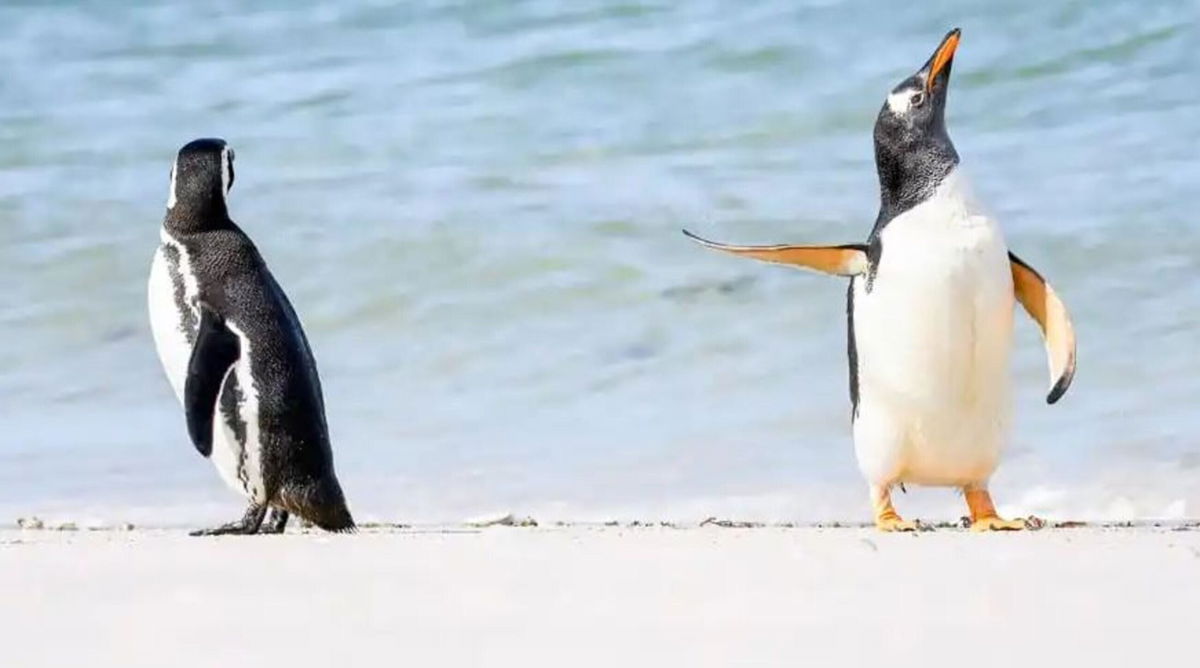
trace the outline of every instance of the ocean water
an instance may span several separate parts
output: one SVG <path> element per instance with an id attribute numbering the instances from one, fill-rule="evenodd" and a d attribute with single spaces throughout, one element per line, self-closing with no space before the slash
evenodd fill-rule
<path id="1" fill-rule="evenodd" d="M 1046 407 L 1047 372 L 1036 328 L 1018 315 L 1013 444 L 992 485 L 1002 511 L 1082 518 L 1173 518 L 1200 515 L 1200 48 L 1195 2 L 1040 2 L 880 3 L 798 0 L 654 2 L 527 1 L 340 3 L 305 1 L 269 3 L 4 2 L 0 19 L 0 524 L 21 515 L 172 525 L 235 518 L 242 505 L 189 445 L 181 412 L 157 363 L 147 321 L 144 289 L 164 207 L 173 152 L 195 136 L 224 136 L 239 156 L 231 213 L 257 243 L 304 320 L 322 372 L 338 470 L 359 520 L 444 521 L 505 509 L 546 519 L 701 519 L 709 515 L 766 520 L 869 519 L 868 503 L 851 448 L 845 355 L 844 282 L 714 254 L 686 242 L 678 228 L 741 243 L 862 241 L 875 218 L 878 198 L 869 132 L 889 88 L 921 65 L 949 27 L 963 27 L 947 108 L 950 132 L 978 193 L 1001 222 L 1012 248 L 1048 276 L 1071 309 L 1079 336 L 1079 372 L 1063 402 Z M 897 502 L 905 513 L 953 519 L 964 511 L 953 491 L 912 489 Z"/>

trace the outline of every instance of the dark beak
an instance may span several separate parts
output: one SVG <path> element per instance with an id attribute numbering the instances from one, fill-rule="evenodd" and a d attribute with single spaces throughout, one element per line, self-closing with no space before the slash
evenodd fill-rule
<path id="1" fill-rule="evenodd" d="M 932 56 L 920 72 L 925 75 L 925 84 L 926 94 L 931 93 L 935 83 L 940 80 L 944 82 L 948 80 L 954 55 L 960 39 L 961 29 L 955 28 L 946 35 Z"/>

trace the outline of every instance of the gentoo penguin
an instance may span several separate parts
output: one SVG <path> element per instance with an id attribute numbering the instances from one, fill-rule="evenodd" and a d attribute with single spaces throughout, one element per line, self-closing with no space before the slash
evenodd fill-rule
<path id="1" fill-rule="evenodd" d="M 222 139 L 195 139 L 180 150 L 171 171 L 168 203 L 148 286 L 149 314 L 158 354 L 168 379 L 185 412 L 188 435 L 199 454 L 211 459 L 225 481 L 249 500 L 243 519 L 192 535 L 282 533 L 291 512 L 328 531 L 350 531 L 355 527 L 335 475 L 320 383 L 315 362 L 296 312 L 249 237 L 229 218 L 226 197 L 234 181 L 234 153 Z M 272 516 L 263 524 L 268 508 Z"/>
<path id="2" fill-rule="evenodd" d="M 1009 358 L 1012 340 L 1014 300 L 1020 303 L 1041 328 L 1048 353 L 1051 379 L 1048 403 L 1056 403 L 1071 383 L 1075 369 L 1075 335 L 1065 306 L 1038 272 L 1009 251 L 998 225 L 978 204 L 958 166 L 960 160 L 945 127 L 944 114 L 951 67 L 961 31 L 949 32 L 923 67 L 892 89 L 878 115 L 874 129 L 875 156 L 881 191 L 881 209 L 866 243 L 831 246 L 728 246 L 691 236 L 706 246 L 734 254 L 850 278 L 847 301 L 851 412 L 857 461 L 869 485 L 876 526 L 883 531 L 915 531 L 919 524 L 901 519 L 891 503 L 891 488 L 906 484 L 957 487 L 964 491 L 972 530 L 1023 529 L 1026 523 L 998 518 L 987 484 L 997 465 L 1008 434 L 1010 406 Z"/>

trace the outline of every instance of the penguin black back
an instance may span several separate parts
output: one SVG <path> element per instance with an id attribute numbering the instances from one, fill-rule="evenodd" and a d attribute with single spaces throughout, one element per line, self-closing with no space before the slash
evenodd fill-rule
<path id="1" fill-rule="evenodd" d="M 215 533 L 252 533 L 257 531 L 267 507 L 283 513 L 280 531 L 289 511 L 327 530 L 342 531 L 355 528 L 334 471 L 321 385 L 314 357 L 294 308 L 249 237 L 229 218 L 226 197 L 234 181 L 233 152 L 221 139 L 198 139 L 181 148 L 172 170 L 168 208 L 163 225 L 163 262 L 172 285 L 161 293 L 172 293 L 177 320 L 163 319 L 167 326 L 185 330 L 190 353 L 164 355 L 162 342 L 170 343 L 173 333 L 155 334 L 168 375 L 187 378 L 176 390 L 184 404 L 189 434 L 195 446 L 205 457 L 211 457 L 228 483 L 249 498 L 251 505 L 243 521 L 218 528 Z M 171 369 L 185 357 L 186 370 Z"/>

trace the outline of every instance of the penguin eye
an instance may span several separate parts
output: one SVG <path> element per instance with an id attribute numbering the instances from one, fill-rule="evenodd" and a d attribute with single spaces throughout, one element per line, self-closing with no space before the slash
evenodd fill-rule
<path id="1" fill-rule="evenodd" d="M 919 107 L 923 105 L 925 101 L 926 97 L 923 92 L 915 92 L 910 98 L 910 106 L 915 107 Z"/>

